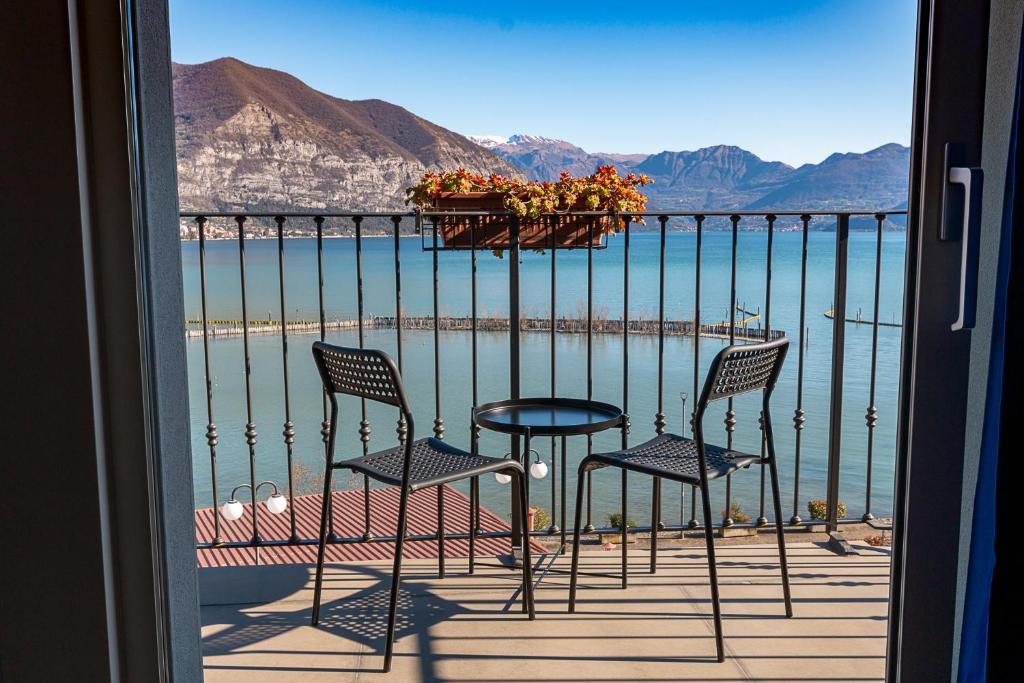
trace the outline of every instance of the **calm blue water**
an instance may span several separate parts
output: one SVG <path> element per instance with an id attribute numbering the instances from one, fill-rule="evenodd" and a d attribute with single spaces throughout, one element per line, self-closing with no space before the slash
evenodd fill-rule
<path id="1" fill-rule="evenodd" d="M 832 322 L 822 314 L 832 306 L 835 233 L 811 232 L 809 239 L 803 432 L 798 513 L 806 519 L 806 500 L 825 497 Z M 774 238 L 772 277 L 772 327 L 786 330 L 794 344 L 773 400 L 785 518 L 793 513 L 794 459 L 793 411 L 796 406 L 797 340 L 799 331 L 800 233 L 779 231 Z M 210 346 L 214 391 L 214 420 L 218 428 L 218 493 L 222 501 L 233 486 L 248 481 L 242 339 L 212 339 Z M 871 326 L 847 324 L 840 496 L 854 517 L 864 511 Z M 251 342 L 254 421 L 260 434 L 256 449 L 258 478 L 286 482 L 281 344 L 279 336 L 252 336 Z M 872 509 L 877 516 L 891 514 L 900 328 L 879 329 Z M 320 387 L 308 348 L 315 335 L 290 335 L 289 364 L 295 459 L 319 470 L 322 466 Z M 468 448 L 471 398 L 470 334 L 441 333 L 441 409 L 449 442 Z M 631 444 L 652 437 L 657 403 L 657 337 L 633 335 L 630 339 L 629 407 L 632 420 Z M 196 504 L 203 507 L 211 502 L 211 491 L 202 343 L 197 340 L 187 342 Z M 405 377 L 422 437 L 427 435 L 434 415 L 432 332 L 403 332 Z M 286 305 L 289 319 L 317 319 L 316 241 L 312 239 L 286 240 Z M 703 322 L 719 322 L 728 318 L 731 234 L 708 232 L 703 241 L 701 306 Z M 666 263 L 666 318 L 692 318 L 694 308 L 695 233 L 668 233 Z M 250 318 L 280 318 L 276 240 L 251 240 L 245 244 Z M 207 243 L 207 268 L 210 318 L 241 318 L 237 240 Z M 351 239 L 325 239 L 325 292 L 328 318 L 356 318 L 355 244 Z M 659 236 L 653 233 L 634 233 L 630 251 L 630 317 L 657 318 Z M 365 314 L 394 314 L 394 248 L 392 239 L 363 240 Z M 694 339 L 666 337 L 664 406 L 670 432 L 682 429 L 680 392 L 687 392 L 692 407 Z M 419 237 L 401 239 L 402 292 L 404 313 L 426 315 L 432 312 L 432 254 L 421 250 Z M 766 232 L 744 232 L 739 235 L 737 289 L 739 302 L 749 309 L 765 309 Z M 848 311 L 870 319 L 874 284 L 875 233 L 852 232 L 849 243 Z M 594 311 L 614 319 L 623 316 L 623 238 L 617 237 L 606 250 L 594 251 Z M 439 254 L 441 315 L 470 314 L 470 255 L 461 251 Z M 507 334 L 479 335 L 479 402 L 508 397 Z M 594 399 L 622 405 L 622 338 L 594 335 Z M 884 233 L 880 320 L 900 320 L 903 293 L 904 233 Z M 586 310 L 586 252 L 558 252 L 558 314 L 576 315 Z M 507 261 L 482 252 L 478 257 L 479 315 L 507 315 L 508 301 Z M 550 254 L 525 253 L 522 258 L 522 315 L 545 316 L 549 313 Z M 559 395 L 586 396 L 586 348 L 584 335 L 557 337 Z M 549 395 L 549 336 L 525 333 L 522 343 L 522 395 Z M 198 243 L 182 242 L 186 317 L 200 319 Z M 737 399 L 736 447 L 758 452 L 758 396 Z M 618 475 L 599 472 L 594 475 L 594 520 L 599 524 L 618 504 Z M 342 401 L 340 457 L 359 454 L 357 400 Z M 759 476 L 755 469 L 733 476 L 733 495 L 749 515 L 758 514 Z M 371 449 L 394 444 L 395 410 L 369 406 L 369 418 L 374 431 Z M 634 477 L 630 513 L 642 522 L 649 516 L 649 479 Z M 508 510 L 508 489 L 485 477 L 482 500 L 494 510 Z M 365 344 L 396 353 L 396 332 L 368 330 Z M 484 431 L 481 452 L 502 455 L 508 448 L 508 440 Z M 534 482 L 531 502 L 551 510 L 550 481 Z M 701 339 L 701 377 L 724 341 Z M 724 402 L 707 416 L 708 434 L 719 433 L 724 444 Z M 665 494 L 665 516 L 672 521 L 679 513 L 679 491 L 673 484 Z M 585 452 L 585 439 L 570 439 L 570 472 Z M 618 432 L 596 436 L 594 449 L 615 449 Z M 356 344 L 356 332 L 329 333 L 331 343 Z M 714 511 L 724 508 L 724 485 L 712 486 Z M 574 480 L 570 477 L 570 521 Z M 539 450 L 549 457 L 546 441 Z"/>

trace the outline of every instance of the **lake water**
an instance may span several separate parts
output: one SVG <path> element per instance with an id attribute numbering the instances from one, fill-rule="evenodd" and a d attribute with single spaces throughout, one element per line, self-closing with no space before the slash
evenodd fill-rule
<path id="1" fill-rule="evenodd" d="M 804 410 L 798 513 L 806 519 L 806 500 L 825 497 L 832 326 L 823 313 L 832 307 L 835 232 L 810 232 L 808 249 Z M 794 457 L 801 234 L 777 231 L 773 246 L 771 326 L 787 332 L 793 344 L 772 402 L 785 519 L 793 513 Z M 222 502 L 234 486 L 249 481 L 242 338 L 223 338 L 210 341 L 218 447 L 218 494 Z M 840 495 L 853 518 L 864 511 L 870 368 L 871 326 L 847 324 Z M 257 477 L 286 485 L 281 336 L 251 336 L 253 412 L 259 437 L 256 447 Z M 872 510 L 878 516 L 891 515 L 901 328 L 879 328 Z M 289 337 L 289 365 L 295 460 L 319 471 L 323 462 L 320 386 L 309 350 L 316 335 L 294 334 Z M 470 333 L 441 333 L 441 410 L 448 442 L 468 448 L 471 398 Z M 629 407 L 632 445 L 653 436 L 657 399 L 657 336 L 630 336 Z M 211 489 L 202 341 L 187 342 L 196 506 L 210 505 Z M 404 373 L 421 437 L 429 434 L 434 414 L 433 333 L 403 331 Z M 288 319 L 318 319 L 316 240 L 296 238 L 285 241 L 286 305 Z M 211 319 L 241 318 L 238 241 L 207 242 L 208 307 Z M 704 323 L 728 320 L 731 234 L 709 231 L 703 237 L 701 316 Z M 694 316 L 695 233 L 669 232 L 666 251 L 666 319 L 685 319 Z M 246 240 L 246 264 L 250 319 L 280 319 L 276 240 Z M 326 314 L 330 318 L 356 318 L 355 242 L 351 239 L 324 240 Z M 657 318 L 659 235 L 635 231 L 630 244 L 630 318 Z M 365 314 L 394 315 L 394 242 L 390 238 L 363 239 Z M 683 429 L 679 392 L 688 392 L 687 413 L 693 407 L 693 338 L 666 337 L 664 402 L 669 432 Z M 401 238 L 402 299 L 406 315 L 432 314 L 432 253 L 421 249 L 420 237 Z M 737 300 L 748 309 L 765 311 L 766 232 L 740 232 L 737 256 Z M 620 235 L 594 254 L 594 311 L 613 319 L 622 317 L 624 240 Z M 847 311 L 870 319 L 874 287 L 875 232 L 850 233 Z M 508 397 L 508 334 L 479 334 L 479 402 Z M 465 252 L 440 252 L 440 314 L 458 316 L 470 313 L 470 255 Z M 880 320 L 901 320 L 905 233 L 883 233 Z M 622 405 L 622 338 L 594 334 L 594 399 Z M 574 316 L 586 312 L 586 251 L 557 253 L 558 314 Z M 508 261 L 485 252 L 478 255 L 479 315 L 508 315 Z M 521 296 L 523 317 L 549 315 L 550 254 L 528 253 L 522 255 Z M 558 395 L 586 396 L 586 336 L 565 334 L 557 337 Z M 543 332 L 522 334 L 522 395 L 549 395 L 549 336 Z M 759 452 L 758 396 L 737 398 L 736 448 Z M 182 242 L 186 317 L 201 319 L 197 241 Z M 594 476 L 594 522 L 602 524 L 618 504 L 619 476 L 599 471 Z M 360 454 L 358 401 L 342 400 L 338 457 Z M 733 496 L 753 518 L 758 515 L 759 479 L 756 467 L 733 476 Z M 369 405 L 373 450 L 395 444 L 395 410 Z M 630 512 L 641 524 L 649 517 L 650 480 L 633 476 Z M 508 511 L 509 488 L 484 477 L 481 501 L 495 511 Z M 395 331 L 366 330 L 366 345 L 396 354 Z M 706 418 L 706 434 L 725 443 L 723 401 Z M 483 431 L 480 451 L 501 456 L 508 450 L 508 439 Z M 680 488 L 671 484 L 663 495 L 666 522 L 678 520 Z M 533 482 L 531 503 L 551 510 L 550 481 Z M 701 339 L 701 379 L 723 340 Z M 570 439 L 570 473 L 586 450 L 585 438 Z M 594 449 L 617 449 L 619 437 L 617 432 L 595 436 Z M 356 331 L 329 331 L 328 342 L 355 345 Z M 711 484 L 715 512 L 724 509 L 724 481 Z M 575 474 L 569 477 L 569 512 L 571 521 Z M 545 441 L 539 450 L 548 459 L 551 447 Z"/>

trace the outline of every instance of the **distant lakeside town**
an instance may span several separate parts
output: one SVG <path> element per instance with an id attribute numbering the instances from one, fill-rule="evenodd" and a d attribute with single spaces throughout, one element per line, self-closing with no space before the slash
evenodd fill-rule
<path id="1" fill-rule="evenodd" d="M 238 224 L 230 219 L 210 219 L 204 226 L 205 240 L 225 240 L 238 238 Z M 245 235 L 246 239 L 278 239 L 277 226 L 266 219 L 251 219 L 246 222 Z M 394 236 L 393 225 L 387 219 L 371 218 L 364 221 L 361 233 L 362 238 L 382 238 Z M 284 226 L 283 238 L 311 238 L 316 236 L 316 229 L 311 219 L 294 218 L 290 221 L 308 223 L 304 225 Z M 342 225 L 325 220 L 322 233 L 324 238 L 355 238 L 355 230 L 350 221 Z M 199 226 L 193 219 L 182 219 L 179 226 L 179 234 L 182 241 L 199 240 Z M 858 217 L 851 221 L 851 230 L 876 230 L 878 225 L 872 217 Z M 780 219 L 774 226 L 774 232 L 799 232 L 803 225 L 796 219 L 789 223 Z M 675 224 L 670 223 L 666 229 L 670 232 L 696 232 L 693 222 L 680 222 Z M 403 222 L 400 233 L 403 237 L 420 234 L 415 230 L 414 221 L 410 219 Z M 905 226 L 887 218 L 883 223 L 883 231 L 900 232 L 905 231 Z M 705 222 L 704 230 L 719 232 L 729 229 L 729 223 L 722 220 L 721 225 Z M 658 224 L 647 224 L 634 224 L 630 231 L 643 232 L 655 232 Z M 746 232 L 764 232 L 768 229 L 765 225 L 752 224 L 741 228 Z M 833 224 L 827 221 L 811 228 L 816 231 L 832 231 Z"/>

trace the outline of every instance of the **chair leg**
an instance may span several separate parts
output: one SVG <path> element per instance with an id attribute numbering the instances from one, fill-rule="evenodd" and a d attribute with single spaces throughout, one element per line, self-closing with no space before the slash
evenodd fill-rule
<path id="1" fill-rule="evenodd" d="M 722 630 L 720 603 L 714 547 L 713 534 L 713 526 L 708 489 L 706 482 L 701 483 L 701 493 L 704 521 L 704 528 L 706 541 L 715 630 L 717 657 L 718 662 L 724 662 L 724 646 Z"/>
<path id="2" fill-rule="evenodd" d="M 627 516 L 627 499 L 628 471 L 622 468 L 621 473 L 621 518 L 620 522 L 621 536 L 621 588 L 626 589 L 628 585 L 628 540 L 627 533 L 628 529 Z"/>
<path id="3" fill-rule="evenodd" d="M 437 527 L 438 549 L 438 575 L 442 580 L 445 576 L 445 536 L 443 519 L 444 513 L 444 490 L 443 485 L 437 486 Z"/>
<path id="4" fill-rule="evenodd" d="M 653 477 L 652 504 L 652 513 L 650 549 L 650 573 L 655 575 L 657 567 L 657 556 L 658 530 L 661 519 L 661 481 L 659 477 Z"/>
<path id="5" fill-rule="evenodd" d="M 580 535 L 582 516 L 584 481 L 585 474 L 582 464 L 578 473 L 576 501 L 574 514 L 575 518 L 573 530 L 573 545 L 570 578 L 570 587 L 568 605 L 568 613 L 575 613 L 575 606 L 578 572 L 578 565 L 581 539 Z"/>
<path id="6" fill-rule="evenodd" d="M 528 514 L 526 484 L 524 480 L 527 475 L 520 472 L 521 481 L 520 490 L 520 505 L 522 513 L 521 522 L 522 533 L 523 595 L 523 606 L 528 615 L 530 620 L 535 619 L 535 610 L 532 577 L 532 563 L 530 549 L 530 537 L 528 523 Z"/>
<path id="7" fill-rule="evenodd" d="M 478 477 L 473 477 L 470 481 L 469 523 L 469 534 L 468 538 L 469 552 L 469 574 L 474 574 L 475 570 L 475 548 L 476 530 L 475 509 L 477 504 L 478 488 Z"/>
<path id="8" fill-rule="evenodd" d="M 312 625 L 317 626 L 319 619 L 319 613 L 321 598 L 323 569 L 325 557 L 325 550 L 331 499 L 330 494 L 333 471 L 333 467 L 326 467 L 324 490 L 322 502 L 322 508 L 315 578 L 314 601 L 312 613 Z"/>
<path id="9" fill-rule="evenodd" d="M 397 605 L 400 586 L 402 554 L 406 533 L 408 502 L 410 491 L 403 487 L 401 492 L 398 521 L 396 532 L 395 552 L 392 581 L 389 603 L 388 630 L 386 636 L 386 643 L 384 659 L 383 672 L 387 673 L 391 670 L 391 665 L 395 635 L 395 628 Z"/>
<path id="10" fill-rule="evenodd" d="M 786 617 L 792 617 L 793 613 L 789 581 L 783 524 L 781 514 L 780 494 L 775 460 L 773 457 L 769 464 L 777 539 L 786 613 Z"/>

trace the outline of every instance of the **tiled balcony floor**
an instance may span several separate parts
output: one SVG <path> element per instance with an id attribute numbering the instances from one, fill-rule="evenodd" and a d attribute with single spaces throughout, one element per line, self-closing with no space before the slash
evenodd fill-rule
<path id="1" fill-rule="evenodd" d="M 704 549 L 687 547 L 660 549 L 658 574 L 647 574 L 647 550 L 630 552 L 630 588 L 621 591 L 618 577 L 581 577 L 576 615 L 566 614 L 568 576 L 551 571 L 544 576 L 536 592 L 537 620 L 529 623 L 513 598 L 519 574 L 499 567 L 479 567 L 474 577 L 465 574 L 466 560 L 448 560 L 448 578 L 438 580 L 434 561 L 414 560 L 405 564 L 397 641 L 392 673 L 380 675 L 390 562 L 327 566 L 320 628 L 310 627 L 311 567 L 300 565 L 202 569 L 203 603 L 202 614 L 205 675 L 208 681 L 372 680 L 409 681 L 541 681 L 870 680 L 883 678 L 890 551 L 854 542 L 858 555 L 839 557 L 813 543 L 788 543 L 795 616 L 784 618 L 776 551 L 773 545 L 721 546 L 718 554 L 727 662 L 716 663 Z M 581 569 L 593 572 L 617 572 L 619 553 L 587 549 L 581 556 Z M 552 569 L 568 569 L 569 557 L 556 559 Z"/>

